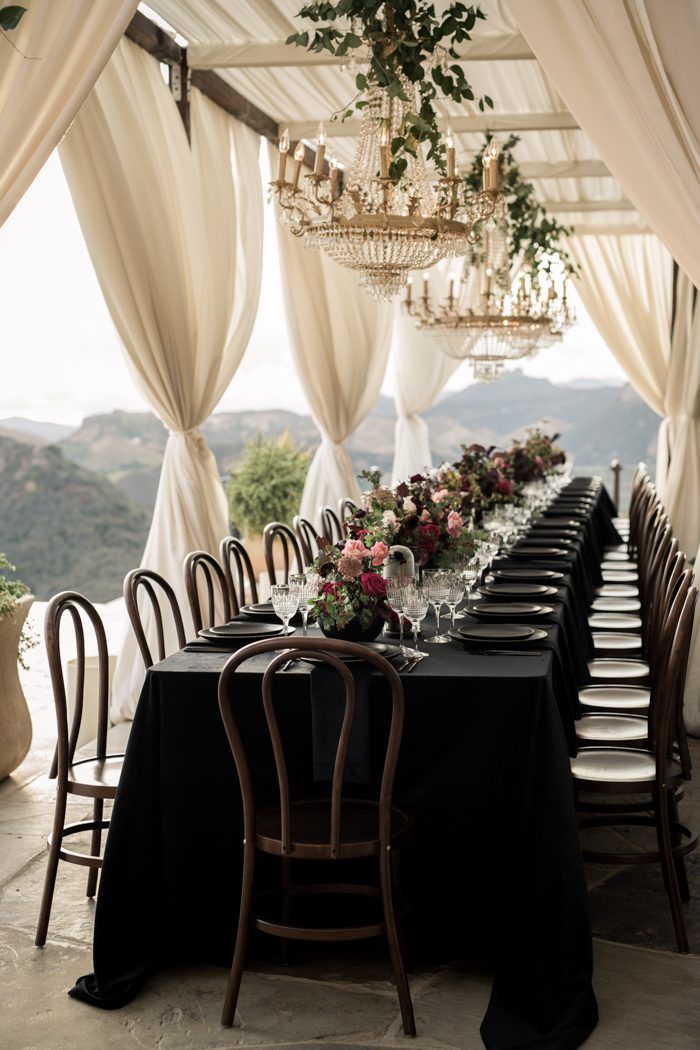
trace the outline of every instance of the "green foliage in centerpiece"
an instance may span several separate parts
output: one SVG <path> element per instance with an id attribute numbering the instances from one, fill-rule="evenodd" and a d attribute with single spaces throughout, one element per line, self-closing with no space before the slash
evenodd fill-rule
<path id="1" fill-rule="evenodd" d="M 0 552 L 0 618 L 11 616 L 14 612 L 18 602 L 24 596 L 29 593 L 29 588 L 19 580 L 8 579 L 6 573 L 12 573 L 16 570 L 4 553 Z M 19 664 L 26 670 L 27 666 L 25 657 L 28 650 L 37 645 L 37 640 L 26 626 L 22 632 L 19 649 L 18 658 Z"/>
<path id="2" fill-rule="evenodd" d="M 475 100 L 474 92 L 457 60 L 459 55 L 455 45 L 469 40 L 477 21 L 486 17 L 478 6 L 452 2 L 438 15 L 431 0 L 319 0 L 303 6 L 298 16 L 314 24 L 314 28 L 292 34 L 286 41 L 316 53 L 327 51 L 339 58 L 359 51 L 358 60 L 368 64 L 366 71 L 356 74 L 357 94 L 343 112 L 343 119 L 366 106 L 366 91 L 378 85 L 391 97 L 408 101 L 402 81 L 416 86 L 418 93 L 418 112 L 409 111 L 402 127 L 390 143 L 392 159 L 389 171 L 390 178 L 399 179 L 407 167 L 406 154 L 416 155 L 421 143 L 429 143 L 428 156 L 444 174 L 445 154 L 434 103 L 438 96 L 458 102 Z M 485 94 L 477 100 L 480 110 L 494 107 L 491 98 Z"/>
<path id="3" fill-rule="evenodd" d="M 313 564 L 313 569 L 322 579 L 319 595 L 309 603 L 313 615 L 324 632 L 359 633 L 371 630 L 378 619 L 387 620 L 391 614 L 386 602 L 387 584 L 382 574 L 383 566 L 389 555 L 388 546 L 381 542 L 369 543 L 369 539 L 351 538 L 337 545 L 333 545 L 323 537 L 319 537 L 319 553 Z"/>
<path id="4" fill-rule="evenodd" d="M 295 445 L 284 433 L 280 438 L 274 439 L 259 436 L 246 444 L 241 462 L 231 473 L 226 486 L 231 521 L 240 530 L 252 535 L 261 532 L 269 521 L 279 521 L 290 523 L 298 508 L 309 465 L 311 454 Z"/>

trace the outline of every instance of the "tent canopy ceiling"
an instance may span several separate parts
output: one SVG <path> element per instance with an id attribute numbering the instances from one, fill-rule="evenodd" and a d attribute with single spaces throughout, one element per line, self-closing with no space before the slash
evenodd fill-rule
<path id="1" fill-rule="evenodd" d="M 511 129 L 521 137 L 515 152 L 526 176 L 533 182 L 538 198 L 577 231 L 628 232 L 646 231 L 646 224 L 629 202 L 557 94 L 521 34 L 505 0 L 481 0 L 487 19 L 476 26 L 473 42 L 463 45 L 464 65 L 477 95 L 488 94 L 494 99 L 494 110 L 481 115 L 476 104 L 439 103 L 443 117 L 451 122 L 456 133 L 460 163 L 464 168 L 483 144 L 483 131 L 493 129 L 503 141 Z M 342 113 L 355 92 L 352 72 L 331 56 L 315 56 L 283 42 L 298 26 L 299 0 L 166 0 L 150 0 L 150 5 L 140 5 L 145 14 L 160 18 L 188 44 L 188 59 L 192 68 L 209 68 L 277 122 L 280 129 L 289 126 L 293 138 L 312 139 L 319 121 L 323 119 L 334 153 L 343 164 L 351 163 L 353 149 L 352 126 L 344 128 L 329 119 L 336 110 Z M 437 0 L 438 9 L 446 5 L 446 0 Z"/>

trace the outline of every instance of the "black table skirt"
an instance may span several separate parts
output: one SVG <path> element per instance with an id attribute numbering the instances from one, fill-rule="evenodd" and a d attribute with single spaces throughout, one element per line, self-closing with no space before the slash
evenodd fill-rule
<path id="1" fill-rule="evenodd" d="M 598 1020 L 592 984 L 591 935 L 567 754 L 575 714 L 556 677 L 557 660 L 575 663 L 562 644 L 566 631 L 555 621 L 556 652 L 493 659 L 452 646 L 430 646 L 430 657 L 405 677 L 406 721 L 394 799 L 412 813 L 416 831 L 403 850 L 402 877 L 412 908 L 410 929 L 421 958 L 443 962 L 479 957 L 494 965 L 493 990 L 480 1033 L 487 1048 L 572 1050 L 585 1040 Z M 103 1007 L 118 1007 L 134 996 L 145 977 L 178 962 L 228 963 L 235 938 L 242 853 L 242 815 L 237 777 L 219 715 L 216 689 L 225 654 L 179 652 L 148 672 L 134 721 L 106 848 L 95 917 L 93 974 L 81 979 L 70 994 Z M 272 792 L 270 751 L 259 699 L 264 658 L 251 661 L 237 673 L 237 713 L 246 737 L 262 799 Z M 291 745 L 288 758 L 293 773 L 304 779 L 310 762 L 309 672 L 302 666 L 282 676 L 283 697 L 277 707 Z M 386 703 L 381 680 L 373 678 L 370 693 L 371 745 L 379 749 L 385 725 Z M 598 498 L 588 517 L 601 520 L 589 532 L 605 545 L 610 511 Z M 586 560 L 584 542 L 570 559 L 569 591 L 575 592 Z M 278 878 L 268 865 L 262 880 Z"/>

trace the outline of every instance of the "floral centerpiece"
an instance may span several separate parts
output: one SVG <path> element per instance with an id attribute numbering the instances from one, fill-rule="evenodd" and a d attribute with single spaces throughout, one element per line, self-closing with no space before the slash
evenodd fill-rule
<path id="1" fill-rule="evenodd" d="M 498 503 L 513 502 L 516 496 L 508 454 L 497 450 L 493 447 L 488 449 L 478 443 L 462 447 L 462 457 L 452 467 L 444 470 L 444 480 L 457 487 L 463 508 L 470 507 L 476 523 Z"/>
<path id="2" fill-rule="evenodd" d="M 312 567 L 322 580 L 318 596 L 310 601 L 310 607 L 324 635 L 356 641 L 368 641 L 377 637 L 385 621 L 390 619 L 391 613 L 386 601 L 387 583 L 382 574 L 383 567 L 389 556 L 389 546 L 380 539 L 370 538 L 368 533 L 363 537 L 355 536 L 334 546 L 324 536 L 318 539 L 319 552 Z"/>
<path id="3" fill-rule="evenodd" d="M 381 486 L 379 471 L 364 471 L 360 476 L 371 482 L 372 488 L 363 494 L 363 505 L 349 521 L 350 535 L 370 544 L 380 543 L 387 547 L 399 545 L 411 550 L 417 567 L 449 567 L 459 560 L 473 556 L 477 537 L 468 527 L 468 519 L 463 515 L 460 494 L 441 482 L 439 473 L 417 474 L 393 488 Z"/>

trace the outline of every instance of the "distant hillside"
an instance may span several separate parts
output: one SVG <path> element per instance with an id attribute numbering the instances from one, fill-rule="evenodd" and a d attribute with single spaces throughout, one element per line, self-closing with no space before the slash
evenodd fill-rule
<path id="1" fill-rule="evenodd" d="M 615 457 L 630 465 L 642 459 L 653 465 L 658 418 L 627 385 L 571 384 L 559 387 L 544 379 L 528 378 L 518 371 L 509 373 L 492 385 L 474 385 L 444 397 L 427 413 L 435 462 L 457 458 L 461 444 L 474 442 L 501 445 L 538 423 L 561 432 L 563 445 L 579 464 L 601 467 Z M 116 412 L 87 418 L 79 429 L 60 444 L 65 455 L 86 468 L 104 475 L 133 499 L 149 507 L 153 505 L 167 431 L 150 413 Z M 311 418 L 282 410 L 216 413 L 202 428 L 223 474 L 239 460 L 246 442 L 256 434 L 279 435 L 286 431 L 300 445 L 313 450 L 318 445 L 318 434 Z M 381 396 L 369 416 L 347 442 L 357 471 L 375 464 L 388 474 L 392 468 L 395 410 L 392 400 Z"/>
<path id="2" fill-rule="evenodd" d="M 0 437 L 0 547 L 17 567 L 17 573 L 38 598 L 46 599 L 57 591 L 68 587 L 79 590 L 95 601 L 107 601 L 120 594 L 123 577 L 127 569 L 139 563 L 150 523 L 150 512 L 132 502 L 110 482 L 89 472 L 67 459 L 57 446 L 37 446 Z"/>
<path id="3" fill-rule="evenodd" d="M 18 435 L 23 435 L 28 439 L 32 438 L 47 443 L 56 443 L 66 438 L 78 428 L 74 426 L 39 420 L 29 419 L 22 417 L 6 417 L 0 420 L 0 428 L 14 433 Z"/>

